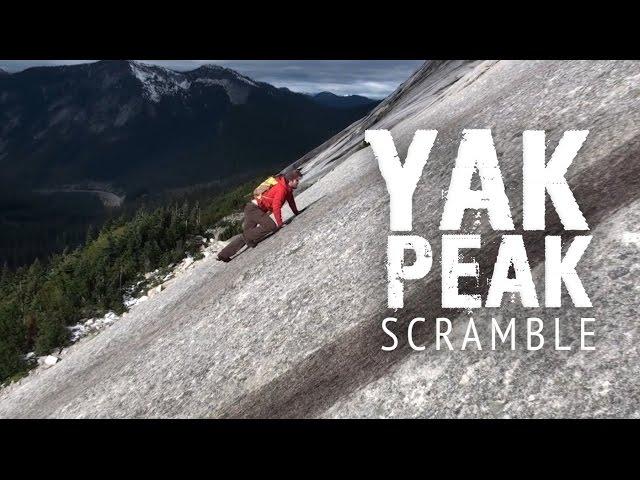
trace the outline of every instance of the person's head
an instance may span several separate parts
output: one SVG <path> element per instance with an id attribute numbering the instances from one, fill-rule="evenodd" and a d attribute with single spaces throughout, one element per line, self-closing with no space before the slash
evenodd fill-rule
<path id="1" fill-rule="evenodd" d="M 284 176 L 287 183 L 290 188 L 295 189 L 297 188 L 301 177 L 302 177 L 302 174 L 299 169 L 288 171 Z"/>

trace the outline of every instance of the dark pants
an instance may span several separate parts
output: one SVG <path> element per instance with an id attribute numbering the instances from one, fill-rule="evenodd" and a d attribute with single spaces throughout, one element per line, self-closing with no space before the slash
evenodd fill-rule
<path id="1" fill-rule="evenodd" d="M 277 229 L 276 223 L 271 219 L 270 215 L 251 202 L 245 206 L 244 212 L 243 235 L 239 235 L 233 238 L 227 246 L 218 253 L 219 257 L 226 258 L 231 258 L 235 254 L 246 244 L 252 247 Z"/>

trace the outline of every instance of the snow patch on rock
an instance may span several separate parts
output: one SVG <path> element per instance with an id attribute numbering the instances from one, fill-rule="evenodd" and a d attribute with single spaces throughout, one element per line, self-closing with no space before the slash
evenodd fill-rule
<path id="1" fill-rule="evenodd" d="M 44 365 L 49 367 L 55 365 L 59 360 L 59 358 L 55 356 L 51 355 L 47 355 L 49 356 L 44 357 L 43 363 Z"/>
<path id="2" fill-rule="evenodd" d="M 69 327 L 70 333 L 70 342 L 74 343 L 82 338 L 94 333 L 97 333 L 119 319 L 120 317 L 115 313 L 110 311 L 105 315 L 103 317 L 87 319 L 75 325 Z"/>

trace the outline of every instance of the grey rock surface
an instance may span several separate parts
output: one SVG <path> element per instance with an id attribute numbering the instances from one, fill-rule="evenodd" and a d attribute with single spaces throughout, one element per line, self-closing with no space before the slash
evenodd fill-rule
<path id="1" fill-rule="evenodd" d="M 297 162 L 305 174 L 305 189 L 298 197 L 299 206 L 308 208 L 282 231 L 225 265 L 210 257 L 198 262 L 161 292 L 135 307 L 112 327 L 83 343 L 62 361 L 16 388 L 0 392 L 0 417 L 525 417 L 640 416 L 640 393 L 637 313 L 640 265 L 640 135 L 640 63 L 616 61 L 505 61 L 497 62 L 429 62 L 373 112 Z M 566 129 L 589 129 L 591 133 L 566 176 L 589 224 L 594 238 L 578 269 L 595 308 L 577 310 L 565 294 L 562 309 L 522 309 L 517 299 L 497 310 L 462 312 L 441 309 L 439 262 L 426 279 L 407 283 L 403 312 L 386 310 L 386 245 L 389 225 L 388 194 L 370 148 L 363 144 L 365 128 L 390 128 L 402 158 L 417 128 L 440 131 L 414 198 L 414 233 L 428 238 L 439 260 L 439 222 L 462 129 L 491 127 L 517 231 L 521 233 L 522 130 L 545 129 L 550 152 Z M 412 352 L 404 336 L 394 352 L 380 350 L 389 342 L 379 325 L 385 316 L 398 316 L 398 333 L 417 315 L 430 319 L 441 316 L 454 320 L 454 343 L 461 341 L 468 317 L 473 315 L 484 343 L 490 318 L 517 318 L 517 350 L 434 350 L 432 327 L 416 331 L 416 342 L 426 345 L 424 352 Z M 563 343 L 574 347 L 569 351 L 524 351 L 521 326 L 527 316 L 545 318 L 545 337 L 556 316 L 563 320 Z M 572 238 L 549 207 L 547 232 L 524 235 L 538 293 L 543 292 L 543 233 Z M 474 212 L 466 212 L 464 231 L 482 233 L 483 249 L 476 258 L 485 277 L 495 259 L 498 233 L 492 231 L 484 214 L 477 225 Z M 578 350 L 580 316 L 596 317 L 595 352 Z"/>

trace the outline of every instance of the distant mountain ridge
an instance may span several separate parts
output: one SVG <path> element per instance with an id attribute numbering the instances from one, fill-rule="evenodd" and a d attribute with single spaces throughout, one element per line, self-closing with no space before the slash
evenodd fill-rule
<path id="1" fill-rule="evenodd" d="M 330 92 L 325 91 L 312 95 L 312 98 L 317 102 L 323 105 L 338 108 L 364 107 L 368 106 L 372 108 L 378 105 L 381 101 L 358 95 L 354 95 L 340 96 Z"/>
<path id="2" fill-rule="evenodd" d="M 277 88 L 266 83 L 255 81 L 233 70 L 215 65 L 205 65 L 190 71 L 181 72 L 133 61 L 110 60 L 70 66 L 36 67 L 0 77 L 0 167 L 3 171 L 0 182 L 38 188 L 89 181 L 110 183 L 130 193 L 142 192 L 148 189 L 178 187 L 200 182 L 218 180 L 240 173 L 285 165 L 366 114 L 373 105 L 336 106 L 316 101 L 306 95 Z"/>

